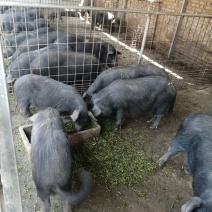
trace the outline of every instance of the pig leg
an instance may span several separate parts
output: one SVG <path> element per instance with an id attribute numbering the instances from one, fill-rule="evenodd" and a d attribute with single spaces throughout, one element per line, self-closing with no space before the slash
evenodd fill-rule
<path id="1" fill-rule="evenodd" d="M 152 119 L 146 122 L 150 123 L 154 123 L 149 127 L 152 129 L 154 129 L 158 127 L 160 121 L 164 115 L 154 115 Z"/>
<path id="2" fill-rule="evenodd" d="M 153 129 L 157 128 L 161 120 L 164 115 L 155 115 L 155 119 L 153 123 L 150 127 L 152 129 Z"/>
<path id="3" fill-rule="evenodd" d="M 67 200 L 62 199 L 63 211 L 64 212 L 71 212 L 71 206 L 69 201 Z"/>
<path id="4" fill-rule="evenodd" d="M 116 112 L 116 123 L 115 130 L 121 129 L 121 126 L 123 122 L 124 116 L 124 110 L 122 109 L 118 109 Z"/>
<path id="5" fill-rule="evenodd" d="M 157 128 L 161 120 L 164 115 L 165 111 L 167 107 L 167 103 L 163 103 L 165 102 L 164 101 L 160 102 L 160 106 L 158 106 L 154 109 L 153 113 L 154 115 L 152 120 L 151 118 L 150 122 L 154 123 L 149 127 L 152 129 L 153 129 Z"/>
<path id="6" fill-rule="evenodd" d="M 46 196 L 46 198 L 42 200 L 42 205 L 43 203 L 42 208 L 42 212 L 49 212 L 51 208 L 50 199 L 49 195 L 47 198 Z"/>
<path id="7" fill-rule="evenodd" d="M 189 174 L 190 172 L 188 164 L 188 157 L 185 157 L 184 162 L 182 166 L 182 168 L 186 174 Z"/>
<path id="8" fill-rule="evenodd" d="M 160 167 L 164 165 L 164 164 L 169 158 L 170 157 L 174 155 L 179 152 L 185 151 L 183 147 L 179 145 L 179 144 L 176 139 L 175 139 L 173 143 L 169 146 L 168 150 L 159 160 L 159 165 Z"/>
<path id="9" fill-rule="evenodd" d="M 26 105 L 19 105 L 21 115 L 24 117 L 31 117 L 32 115 L 32 114 L 29 109 L 29 105 L 28 104 Z"/>
<path id="10" fill-rule="evenodd" d="M 189 212 L 193 211 L 193 209 L 200 207 L 201 203 L 202 205 L 202 201 L 199 197 L 195 197 L 195 196 L 193 197 L 185 204 L 181 207 L 181 212 Z"/>

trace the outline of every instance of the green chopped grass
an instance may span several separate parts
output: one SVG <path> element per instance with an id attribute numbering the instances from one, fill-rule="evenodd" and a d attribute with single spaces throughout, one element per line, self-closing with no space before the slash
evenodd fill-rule
<path id="1" fill-rule="evenodd" d="M 146 138 L 142 131 L 131 129 L 123 129 L 119 131 L 114 131 L 115 123 L 109 119 L 105 119 L 99 122 L 102 128 L 100 136 L 94 138 L 90 140 L 85 142 L 81 145 L 74 148 L 75 166 L 78 167 L 84 167 L 85 170 L 90 171 L 96 183 L 106 185 L 110 190 L 120 185 L 131 186 L 138 184 L 142 184 L 145 178 L 150 174 L 156 169 L 156 163 L 149 157 L 145 156 L 142 150 L 142 141 Z"/>
<path id="2" fill-rule="evenodd" d="M 11 63 L 11 60 L 7 59 L 4 58 L 4 62 L 5 70 L 8 68 Z"/>

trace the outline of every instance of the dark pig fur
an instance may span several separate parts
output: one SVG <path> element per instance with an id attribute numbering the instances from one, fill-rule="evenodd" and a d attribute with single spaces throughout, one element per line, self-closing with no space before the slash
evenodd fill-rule
<path id="1" fill-rule="evenodd" d="M 65 52 L 69 51 L 69 46 L 68 46 L 64 44 L 50 44 L 49 46 L 42 48 L 38 50 L 22 53 L 18 58 L 13 61 L 12 62 L 6 71 L 7 75 L 7 82 L 10 83 L 21 76 L 32 73 L 31 72 L 30 69 L 31 62 L 36 58 L 38 58 L 39 61 L 39 55 L 40 55 L 45 52 L 51 52 L 56 51 L 56 52 L 60 51 L 64 51 Z"/>
<path id="2" fill-rule="evenodd" d="M 39 19 L 28 21 L 27 23 L 23 22 L 18 22 L 14 24 L 14 30 L 12 30 L 16 33 L 18 33 L 22 31 L 31 31 L 41 28 L 49 26 L 44 18 L 39 18 Z"/>
<path id="3" fill-rule="evenodd" d="M 93 11 L 92 16 L 91 24 L 92 30 L 96 24 L 99 24 L 102 29 L 105 25 L 109 30 L 109 34 L 111 32 L 118 32 L 120 26 L 120 22 L 119 18 L 115 17 L 111 12 L 97 11 Z"/>
<path id="4" fill-rule="evenodd" d="M 54 31 L 54 29 L 50 27 L 43 27 L 36 30 L 30 31 L 29 32 L 27 31 L 22 31 L 14 35 L 13 33 L 13 35 L 9 35 L 5 37 L 4 36 L 3 43 L 3 44 L 9 46 L 7 45 L 15 47 L 16 45 L 19 46 L 24 40 L 28 38 L 40 36 L 38 35 L 43 34 L 49 32 Z"/>
<path id="5" fill-rule="evenodd" d="M 42 48 L 47 46 L 51 43 L 55 43 L 54 42 L 60 34 L 64 34 L 63 33 L 55 31 L 51 31 L 53 32 L 44 33 L 40 35 L 37 37 L 32 37 L 23 41 L 14 53 L 11 59 L 14 60 L 21 54 L 25 52 L 30 51 L 37 50 L 38 48 Z"/>
<path id="6" fill-rule="evenodd" d="M 193 190 L 193 197 L 186 203 L 181 207 L 181 212 L 212 212 L 212 150 L 212 117 L 208 115 L 199 113 L 193 113 L 184 118 L 178 130 L 176 135 L 168 149 L 168 151 L 161 157 L 159 161 L 159 165 L 161 166 L 172 156 L 179 152 L 185 152 L 186 154 L 187 168 L 193 180 L 192 184 Z"/>
<path id="7" fill-rule="evenodd" d="M 111 69 L 106 70 L 101 73 L 91 85 L 88 89 L 83 95 L 83 97 L 91 98 L 94 93 L 98 93 L 101 90 L 106 87 L 114 81 L 120 79 L 132 79 L 140 77 L 151 76 L 162 76 L 168 79 L 169 77 L 167 73 L 165 70 L 154 65 L 150 64 L 146 65 L 130 65 L 119 67 L 115 67 Z"/>
<path id="8" fill-rule="evenodd" d="M 122 122 L 123 124 L 124 113 L 126 110 L 130 110 L 134 112 L 144 112 L 153 111 L 153 118 L 149 122 L 153 123 L 150 128 L 154 129 L 158 127 L 159 123 L 165 112 L 168 107 L 169 109 L 169 113 L 172 114 L 176 96 L 176 89 L 174 86 L 167 78 L 159 76 L 149 76 L 141 78 L 126 80 L 117 80 L 108 86 L 103 89 L 98 93 L 93 95 L 91 101 L 93 106 L 92 111 L 95 117 L 101 114 L 104 116 L 110 115 L 114 111 L 116 114 L 116 129 L 121 128 Z"/>
<path id="9" fill-rule="evenodd" d="M 89 81 L 89 82 L 93 79 L 95 79 L 102 70 L 101 64 L 100 64 L 98 59 L 94 56 L 92 54 L 88 54 L 69 52 L 70 53 L 59 51 L 51 51 L 49 52 L 45 52 L 40 55 L 40 57 L 35 58 L 31 63 L 31 69 L 32 73 L 45 76 L 49 76 L 50 77 L 58 80 L 64 82 L 72 83 L 76 82 L 81 83 L 81 81 Z"/>
<path id="10" fill-rule="evenodd" d="M 81 130 L 87 123 L 88 119 L 88 112 L 84 101 L 81 96 L 78 92 L 74 87 L 54 80 L 43 76 L 33 75 L 34 74 L 29 74 L 21 77 L 15 81 L 14 86 L 14 91 L 18 107 L 20 108 L 20 112 L 22 116 L 26 117 L 30 117 L 32 115 L 29 109 L 30 106 L 38 107 L 36 108 L 41 109 L 48 107 L 51 107 L 58 110 L 60 112 L 68 112 L 74 124 L 75 131 Z"/>
<path id="11" fill-rule="evenodd" d="M 39 112 L 31 117 L 30 119 L 33 123 L 32 133 L 31 138 L 31 150 L 32 170 L 32 174 L 39 198 L 42 200 L 42 208 L 44 212 L 49 212 L 51 208 L 50 197 L 53 194 L 58 194 L 62 201 L 63 211 L 66 212 L 70 212 L 73 204 L 78 202 L 84 199 L 89 193 L 91 189 L 92 184 L 92 180 L 91 175 L 87 172 L 83 170 L 79 170 L 79 176 L 81 183 L 81 187 L 79 191 L 74 194 L 71 192 L 72 180 L 72 172 L 73 168 L 72 161 L 72 157 L 68 140 L 63 128 L 63 124 L 58 111 L 52 108 L 47 108 L 44 110 Z"/>
<path id="12" fill-rule="evenodd" d="M 112 67 L 117 66 L 117 55 L 122 53 L 118 52 L 113 45 L 106 42 L 99 42 L 99 39 L 96 43 L 94 38 L 94 42 L 88 42 L 82 43 L 70 44 L 70 47 L 74 50 L 72 51 L 81 52 L 90 53 L 94 55 L 99 59 L 101 63 L 108 66 L 108 67 Z"/>
<path id="13" fill-rule="evenodd" d="M 30 64 L 32 60 L 38 56 L 38 52 L 34 51 L 30 51 L 32 52 L 26 52 L 22 54 L 15 60 L 11 63 L 6 71 L 7 77 L 7 83 L 11 83 L 16 79 L 24 75 L 29 74 L 30 74 Z"/>

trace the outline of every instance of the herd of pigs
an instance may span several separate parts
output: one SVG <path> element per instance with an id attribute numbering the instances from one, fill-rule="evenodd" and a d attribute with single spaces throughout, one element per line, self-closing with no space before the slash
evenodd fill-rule
<path id="1" fill-rule="evenodd" d="M 110 67 L 117 65 L 117 54 L 120 54 L 113 45 L 98 38 L 82 36 L 82 35 L 71 34 L 67 35 L 66 33 L 58 31 L 51 27 L 49 27 L 48 21 L 44 20 L 44 15 L 38 10 L 31 8 L 17 8 L 13 9 L 9 8 L 2 15 L 1 29 L 6 32 L 13 32 L 17 35 L 11 34 L 3 37 L 3 51 L 4 57 L 10 59 L 11 63 L 6 72 L 8 82 L 12 82 L 21 76 L 31 73 L 50 77 L 60 81 L 72 83 L 75 82 L 89 82 L 97 76 L 105 67 L 105 66 Z M 40 25 L 37 21 L 42 19 L 44 24 Z M 98 22 L 102 23 L 102 19 L 98 16 L 100 20 Z M 31 28 L 27 27 L 30 23 Z"/>
<path id="2" fill-rule="evenodd" d="M 94 38 L 75 35 L 68 36 L 45 25 L 46 21 L 42 22 L 43 17 L 40 11 L 29 8 L 25 11 L 8 8 L 2 11 L 2 30 L 17 32 L 16 36 L 12 35 L 7 36 L 4 40 L 5 45 L 12 47 L 6 49 L 5 56 L 12 56 L 12 62 L 6 73 L 8 80 L 14 81 L 14 92 L 21 115 L 33 123 L 31 143 L 32 175 L 36 186 L 38 195 L 43 202 L 43 211 L 50 211 L 50 194 L 57 193 L 61 198 L 63 206 L 63 211 L 70 211 L 73 204 L 80 201 L 88 195 L 92 186 L 92 179 L 91 174 L 81 169 L 79 171 L 81 186 L 80 190 L 74 194 L 70 192 L 72 171 L 72 157 L 66 134 L 64 132 L 63 123 L 59 113 L 64 112 L 69 113 L 75 130 L 79 131 L 88 125 L 90 118 L 109 115 L 115 112 L 116 118 L 115 130 L 119 130 L 123 124 L 125 111 L 142 112 L 153 111 L 153 118 L 149 120 L 151 129 L 157 128 L 167 109 L 169 114 L 173 113 L 174 106 L 176 99 L 176 89 L 165 70 L 152 65 L 138 65 L 116 66 L 116 59 L 117 51 L 110 43 L 98 41 Z M 182 151 L 187 155 L 186 167 L 193 179 L 193 197 L 181 207 L 181 212 L 212 212 L 212 151 L 212 117 L 206 114 L 194 113 L 184 118 L 171 145 L 159 161 L 159 166 L 163 166 L 170 156 Z M 72 79 L 68 79 L 68 81 L 83 79 L 93 79 L 92 83 L 82 96 L 72 85 L 63 83 L 68 73 L 74 74 Z M 40 109 L 38 113 L 31 115 L 30 106 Z M 18 19 L 10 23 L 11 14 Z M 26 25 L 26 18 L 30 19 L 30 24 Z M 33 22 L 37 24 L 36 29 L 32 28 Z M 106 66 L 110 68 L 103 71 Z M 87 111 L 89 106 L 92 111 Z M 21 21 L 25 22 L 25 28 Z M 95 76 L 90 75 L 95 72 Z"/>

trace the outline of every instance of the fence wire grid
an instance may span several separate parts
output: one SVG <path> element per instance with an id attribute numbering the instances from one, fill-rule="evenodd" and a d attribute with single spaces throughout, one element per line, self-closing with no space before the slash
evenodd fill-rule
<path id="1" fill-rule="evenodd" d="M 12 94 L 14 80 L 26 74 L 32 73 L 47 76 L 65 83 L 75 86 L 81 94 L 86 91 L 89 86 L 102 71 L 115 65 L 122 66 L 132 64 L 154 64 L 165 69 L 168 73 L 171 81 L 176 85 L 177 89 L 182 88 L 187 84 L 198 85 L 212 84 L 212 15 L 202 14 L 189 14 L 182 12 L 172 13 L 161 9 L 161 4 L 141 0 L 138 8 L 134 0 L 103 1 L 99 0 L 94 1 L 88 0 L 28 0 L 4 1 L 0 0 L 0 21 L 2 54 L 0 56 L 1 62 L 0 82 L 2 100 L 0 110 L 0 114 L 4 131 L 0 129 L 1 141 L 4 145 L 1 151 L 1 177 L 7 181 L 4 188 L 5 206 L 11 211 L 20 211 L 23 203 L 23 211 L 28 211 L 26 200 L 21 200 L 17 167 L 15 159 L 14 147 L 10 113 L 13 109 L 8 106 L 14 106 L 14 94 L 12 99 L 8 99 L 4 76 L 6 76 L 9 90 Z M 110 17 L 115 17 L 114 21 L 100 23 L 97 14 L 104 11 L 111 12 Z M 203 1 L 209 7 L 209 1 Z M 91 22 L 95 23 L 92 28 Z M 14 173 L 9 173 L 12 169 Z"/>
<path id="2" fill-rule="evenodd" d="M 17 1 L 17 6 L 13 6 L 7 10 L 2 7 L 1 22 L 0 20 L 1 27 L 3 50 L 3 54 L 6 74 L 11 73 L 15 79 L 27 73 L 34 73 L 48 76 L 60 81 L 73 85 L 78 88 L 81 93 L 84 92 L 100 72 L 111 67 L 109 55 L 104 52 L 103 45 L 107 43 L 107 48 L 112 45 L 119 54 L 114 54 L 114 60 L 117 60 L 118 66 L 141 63 L 153 63 L 164 68 L 169 74 L 171 79 L 178 87 L 185 83 L 200 84 L 211 83 L 212 79 L 211 46 L 211 38 L 212 20 L 210 16 L 206 17 L 199 16 L 191 17 L 188 15 L 180 16 L 168 14 L 161 14 L 155 13 L 148 15 L 142 11 L 130 12 L 118 12 L 110 10 L 121 21 L 116 30 L 104 23 L 99 27 L 96 12 L 92 7 L 88 10 L 82 10 L 81 7 L 72 9 L 70 5 L 77 6 L 91 6 L 94 2 L 84 1 L 56 1 L 50 0 L 30 1 L 32 3 L 40 3 L 40 7 L 18 7 L 18 2 L 24 3 L 28 1 Z M 42 4 L 58 4 L 57 8 L 42 8 Z M 94 42 L 99 44 L 100 51 L 96 53 Z M 91 30 L 91 20 L 97 23 Z M 90 45 L 92 49 L 89 53 L 85 48 Z M 61 5 L 66 5 L 69 4 L 67 9 L 61 8 Z M 34 18 L 25 15 L 31 11 L 35 11 L 30 15 Z M 180 26 L 178 24 L 178 18 L 182 18 Z M 145 27 L 149 28 L 145 34 Z M 175 32 L 178 27 L 178 32 L 176 36 Z M 146 24 L 149 17 L 149 25 Z M 46 32 L 43 27 L 47 27 Z M 141 44 L 145 38 L 145 43 Z M 103 54 L 104 59 L 100 58 Z M 157 10 L 157 6 L 153 9 Z M 43 28 L 43 32 L 39 31 Z"/>

